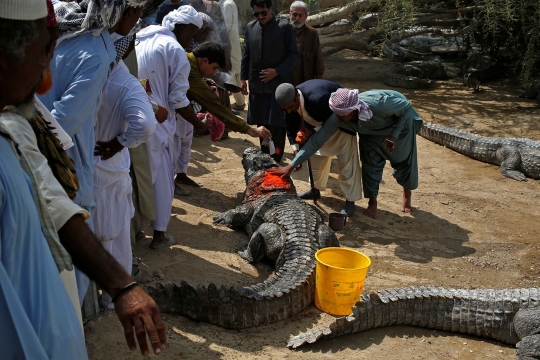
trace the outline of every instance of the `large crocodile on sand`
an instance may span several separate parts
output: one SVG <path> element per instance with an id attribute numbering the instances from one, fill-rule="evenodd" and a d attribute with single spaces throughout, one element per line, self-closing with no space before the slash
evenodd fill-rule
<path id="1" fill-rule="evenodd" d="M 211 284 L 207 287 L 200 285 L 194 287 L 183 280 L 178 284 L 162 281 L 145 286 L 145 290 L 153 297 L 162 312 L 178 314 L 224 327 L 237 329 L 267 324 L 288 318 L 300 312 L 312 302 L 314 297 L 314 288 L 315 252 L 322 247 L 339 246 L 335 233 L 324 223 L 321 216 L 313 207 L 297 197 L 295 187 L 291 180 L 267 173 L 266 169 L 278 166 L 270 156 L 255 148 L 249 148 L 244 151 L 242 163 L 245 170 L 246 189 L 242 205 L 213 217 L 215 222 L 233 228 L 245 228 L 250 238 L 249 243 L 246 250 L 239 252 L 240 256 L 251 262 L 257 262 L 265 256 L 275 261 L 275 275 L 259 284 L 248 286 L 228 287 Z"/>
<path id="2" fill-rule="evenodd" d="M 419 133 L 422 137 L 449 148 L 460 153 L 480 161 L 497 165 L 500 165 L 500 171 L 503 175 L 516 180 L 523 181 L 527 181 L 526 176 L 535 179 L 540 179 L 540 141 L 523 138 L 509 138 L 487 137 L 477 135 L 466 131 L 438 125 L 431 123 L 424 123 Z"/>
<path id="3" fill-rule="evenodd" d="M 430 88 L 434 87 L 438 84 L 434 80 L 444 80 L 449 78 L 441 62 L 437 61 L 413 61 L 406 63 L 397 65 L 385 73 L 384 83 L 389 86 L 413 89 Z"/>
<path id="4" fill-rule="evenodd" d="M 516 354 L 519 360 L 527 360 L 540 359 L 540 289 L 476 289 L 470 290 L 427 287 L 406 287 L 379 291 L 361 295 L 360 301 L 353 306 L 351 315 L 338 318 L 327 327 L 319 330 L 293 337 L 288 342 L 289 347 L 296 348 L 304 344 L 313 343 L 320 339 L 331 338 L 353 333 L 386 326 L 408 325 L 478 336 L 517 346 Z"/>

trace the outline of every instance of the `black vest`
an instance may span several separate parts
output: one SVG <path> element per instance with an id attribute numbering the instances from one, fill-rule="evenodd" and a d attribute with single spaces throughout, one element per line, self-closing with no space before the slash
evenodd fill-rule
<path id="1" fill-rule="evenodd" d="M 304 106 L 309 115 L 316 121 L 324 123 L 333 113 L 329 106 L 329 101 L 330 95 L 338 89 L 344 87 L 336 83 L 328 80 L 320 79 L 312 79 L 300 84 L 296 88 L 302 93 L 304 100 Z M 353 135 L 356 133 L 340 128 L 340 130 L 349 134 Z"/>

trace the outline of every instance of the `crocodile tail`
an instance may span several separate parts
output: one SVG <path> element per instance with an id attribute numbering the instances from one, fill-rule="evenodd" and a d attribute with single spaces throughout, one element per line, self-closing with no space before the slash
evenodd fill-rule
<path id="1" fill-rule="evenodd" d="M 438 144 L 475 159 L 485 162 L 499 165 L 496 156 L 496 152 L 500 145 L 497 138 L 488 138 L 471 133 L 467 131 L 439 125 L 430 122 L 423 124 L 419 132 L 420 136 L 425 138 Z"/>
<path id="2" fill-rule="evenodd" d="M 408 76 L 397 74 L 390 70 L 385 73 L 384 82 L 387 86 L 406 88 L 411 89 L 415 89 L 430 88 L 435 86 L 435 82 L 429 79 L 425 79 L 412 76 Z"/>
<path id="3" fill-rule="evenodd" d="M 308 343 L 313 343 L 320 339 L 336 337 L 347 334 L 385 326 L 400 325 L 408 325 L 479 336 L 492 339 L 509 344 L 516 344 L 518 339 L 514 332 L 512 323 L 514 316 L 520 308 L 535 307 L 540 306 L 540 289 L 470 290 L 437 288 L 429 287 L 408 287 L 403 288 L 384 290 L 362 295 L 361 300 L 353 306 L 351 315 L 338 318 L 327 327 L 313 332 L 306 333 L 290 338 L 287 343 L 288 347 L 296 348 Z"/>
<path id="4" fill-rule="evenodd" d="M 314 260 L 307 258 L 297 258 L 296 261 L 286 261 L 275 275 L 261 283 L 246 287 L 236 287 L 218 286 L 211 284 L 206 287 L 202 285 L 193 286 L 186 281 L 182 281 L 177 284 L 166 281 L 155 282 L 144 286 L 145 290 L 156 302 L 162 312 L 182 315 L 196 320 L 213 324 L 226 328 L 239 329 L 273 323 L 290 317 L 302 311 L 313 301 L 314 287 Z"/>

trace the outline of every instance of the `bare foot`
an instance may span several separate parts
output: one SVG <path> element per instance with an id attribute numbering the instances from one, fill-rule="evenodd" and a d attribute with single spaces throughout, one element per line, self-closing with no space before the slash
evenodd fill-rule
<path id="1" fill-rule="evenodd" d="M 376 219 L 377 219 L 377 199 L 375 198 L 369 198 L 367 210 L 364 210 L 363 214 L 371 218 Z"/>
<path id="2" fill-rule="evenodd" d="M 403 200 L 402 204 L 401 211 L 405 213 L 412 213 L 413 208 L 412 210 L 411 201 L 412 192 L 413 191 L 404 189 L 403 194 Z"/>
<path id="3" fill-rule="evenodd" d="M 154 231 L 154 236 L 150 245 L 151 250 L 152 249 L 157 249 L 171 246 L 176 244 L 176 241 L 172 236 L 168 235 L 166 236 L 164 232 L 160 231 Z"/>
<path id="4" fill-rule="evenodd" d="M 202 187 L 202 185 L 196 182 L 190 178 L 184 173 L 178 173 L 175 179 L 175 183 L 177 184 L 181 184 L 194 187 Z"/>

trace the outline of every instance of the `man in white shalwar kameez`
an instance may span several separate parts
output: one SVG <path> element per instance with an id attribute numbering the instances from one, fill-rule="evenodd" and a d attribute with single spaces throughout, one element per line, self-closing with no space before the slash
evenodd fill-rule
<path id="1" fill-rule="evenodd" d="M 156 125 L 156 119 L 146 91 L 138 80 L 130 74 L 128 68 L 121 59 L 128 47 L 134 35 L 124 37 L 112 35 L 117 53 L 117 63 L 111 72 L 101 92 L 98 103 L 95 126 L 95 132 L 96 146 L 94 155 L 94 200 L 96 204 L 94 223 L 95 235 L 101 241 L 103 246 L 122 266 L 129 274 L 132 269 L 132 253 L 130 231 L 130 221 L 134 214 L 131 177 L 129 176 L 130 162 L 130 157 L 128 149 L 148 141 L 155 131 Z M 103 307 L 113 309 L 114 305 L 109 294 L 104 292 L 102 298 Z"/>
<path id="2" fill-rule="evenodd" d="M 195 127 L 201 130 L 207 130 L 208 126 L 200 121 L 194 113 L 186 94 L 189 88 L 188 78 L 190 71 L 190 65 L 184 47 L 188 46 L 202 25 L 202 21 L 197 12 L 190 6 L 183 6 L 171 12 L 163 19 L 162 26 L 149 26 L 137 33 L 138 44 L 136 52 L 140 79 L 149 79 L 152 89 L 150 99 L 167 107 L 169 116 L 167 120 L 157 126 L 155 133 L 148 142 L 148 148 L 156 206 L 156 217 L 151 223 L 154 232 L 153 240 L 150 247 L 154 249 L 175 244 L 175 240 L 169 236 L 165 237 L 171 213 L 172 201 L 174 197 L 174 162 L 178 155 L 174 142 L 175 134 L 183 139 Z"/>

